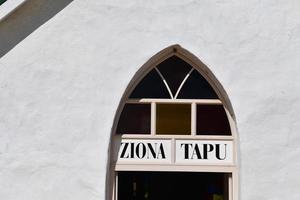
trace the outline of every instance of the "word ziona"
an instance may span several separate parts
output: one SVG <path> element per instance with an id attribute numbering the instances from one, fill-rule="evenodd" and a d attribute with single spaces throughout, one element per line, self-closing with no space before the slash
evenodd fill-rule
<path id="1" fill-rule="evenodd" d="M 131 142 L 129 143 L 121 143 L 120 150 L 120 158 L 129 158 L 148 159 L 165 159 L 166 157 L 164 148 L 162 143 L 141 143 L 143 142 L 135 143 Z"/>

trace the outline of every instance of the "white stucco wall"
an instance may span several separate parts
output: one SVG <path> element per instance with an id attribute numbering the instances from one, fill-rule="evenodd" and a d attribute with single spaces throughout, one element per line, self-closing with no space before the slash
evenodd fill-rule
<path id="1" fill-rule="evenodd" d="M 300 115 L 300 68 L 300 2 L 296 0 L 285 1 L 275 0 L 266 1 L 252 0 L 248 1 L 192 0 L 154 0 L 150 1 L 132 0 L 101 1 L 75 0 L 21 41 L 0 60 L 0 199 L 7 200 L 104 200 L 107 154 L 112 124 L 119 101 L 127 85 L 134 74 L 152 55 L 172 44 L 179 44 L 197 56 L 208 66 L 223 85 L 232 103 L 236 115 L 240 144 L 240 200 L 278 200 L 283 199 L 300 200 Z M 5 20 L 6 26 L 17 25 L 16 18 L 29 16 L 18 16 L 19 12 Z M 30 9 L 28 13 L 41 9 L 37 6 Z M 14 41 L 15 33 L 6 37 Z"/>

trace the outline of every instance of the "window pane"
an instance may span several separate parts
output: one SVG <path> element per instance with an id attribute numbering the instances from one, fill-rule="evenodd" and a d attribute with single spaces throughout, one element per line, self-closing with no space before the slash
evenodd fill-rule
<path id="1" fill-rule="evenodd" d="M 195 172 L 149 172 L 123 171 L 118 173 L 118 191 L 117 195 L 119 200 L 147 200 L 145 199 L 152 200 L 228 200 L 228 173 Z"/>
<path id="2" fill-rule="evenodd" d="M 222 105 L 197 105 L 197 135 L 231 135 L 231 133 L 229 123 L 224 109 Z"/>
<path id="3" fill-rule="evenodd" d="M 158 65 L 157 67 L 166 80 L 172 92 L 173 96 L 175 96 L 176 92 L 183 80 L 187 74 L 192 68 L 189 64 L 184 61 L 176 56 L 172 56 Z"/>
<path id="4" fill-rule="evenodd" d="M 119 122 L 117 128 L 117 134 L 150 134 L 150 130 L 151 122 L 150 124 L 151 116 L 151 105 L 149 104 L 126 104 L 124 107 L 120 117 Z"/>
<path id="5" fill-rule="evenodd" d="M 156 129 L 156 134 L 167 134 L 186 135 L 190 135 L 191 133 L 191 105 L 189 104 L 157 104 Z"/>
<path id="6" fill-rule="evenodd" d="M 155 69 L 153 69 L 144 77 L 136 87 L 131 94 L 129 98 L 171 98 L 166 87 L 161 78 Z"/>
<path id="7" fill-rule="evenodd" d="M 194 70 L 190 75 L 185 83 L 182 88 L 178 95 L 178 99 L 218 99 L 218 97 L 216 93 L 215 93 L 213 89 L 203 76 L 196 70 Z"/>

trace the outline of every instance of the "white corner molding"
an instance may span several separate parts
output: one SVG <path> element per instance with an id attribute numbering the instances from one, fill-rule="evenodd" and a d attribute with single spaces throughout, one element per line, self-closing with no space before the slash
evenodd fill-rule
<path id="1" fill-rule="evenodd" d="M 28 0 L 8 0 L 1 5 L 0 6 L 0 22 L 4 19 L 11 13 L 25 2 Z"/>

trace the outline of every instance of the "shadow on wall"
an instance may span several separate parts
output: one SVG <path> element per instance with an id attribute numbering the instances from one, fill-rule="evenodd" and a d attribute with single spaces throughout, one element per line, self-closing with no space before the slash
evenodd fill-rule
<path id="1" fill-rule="evenodd" d="M 29 35 L 46 22 L 54 16 L 74 0 L 29 0 L 26 2 L 2 21 L 0 21 L 0 57 L 4 56 L 8 52 Z"/>

